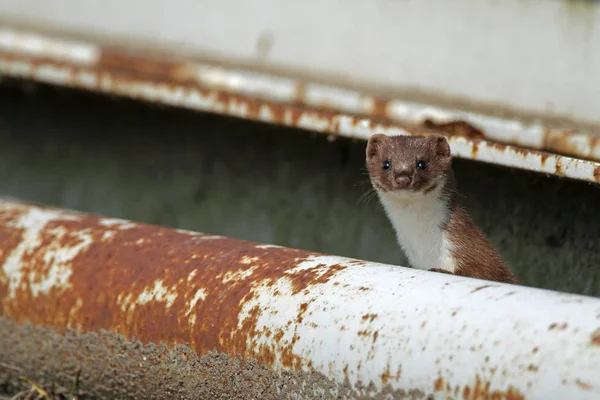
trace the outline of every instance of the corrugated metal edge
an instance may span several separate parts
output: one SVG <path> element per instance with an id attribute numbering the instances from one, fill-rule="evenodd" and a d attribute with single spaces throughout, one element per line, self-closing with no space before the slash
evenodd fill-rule
<path id="1" fill-rule="evenodd" d="M 401 134 L 421 134 L 431 129 L 447 134 L 454 155 L 463 158 L 591 182 L 600 182 L 600 163 L 502 144 L 494 142 L 514 142 L 520 145 L 576 154 L 582 157 L 600 158 L 600 139 L 574 132 L 551 130 L 539 124 L 526 125 L 518 121 L 456 111 L 394 99 L 388 100 L 344 89 L 305 82 L 290 78 L 174 60 L 164 56 L 154 56 L 85 43 L 54 39 L 32 33 L 21 33 L 11 29 L 2 29 L 0 33 L 0 73 L 47 83 L 115 94 L 175 106 L 310 130 L 318 132 L 366 140 L 374 133 Z M 366 114 L 379 119 L 374 119 L 361 116 Z M 423 128 L 407 127 L 421 124 Z"/>

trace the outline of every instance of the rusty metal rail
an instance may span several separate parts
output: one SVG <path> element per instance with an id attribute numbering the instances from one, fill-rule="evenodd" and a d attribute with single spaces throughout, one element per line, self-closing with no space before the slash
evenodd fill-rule
<path id="1" fill-rule="evenodd" d="M 374 133 L 412 134 L 421 133 L 424 128 L 449 133 L 453 153 L 459 157 L 592 182 L 600 182 L 600 163 L 592 160 L 600 160 L 600 138 L 583 132 L 550 128 L 539 123 L 526 124 L 518 121 L 409 102 L 399 99 L 388 99 L 349 90 L 265 74 L 177 60 L 166 55 L 158 56 L 93 44 L 56 39 L 39 34 L 25 33 L 3 28 L 0 32 L 0 74 L 113 94 L 154 102 L 271 123 L 364 140 Z M 571 158 L 550 152 L 566 154 Z"/>
<path id="2" fill-rule="evenodd" d="M 400 399 L 598 399 L 600 388 L 600 299 L 488 282 L 303 251 L 17 203 L 1 201 L 0 212 L 0 377 L 9 381 L 23 375 L 39 382 L 54 382 L 71 373 L 92 396 L 100 391 L 108 398 L 124 388 L 145 398 L 189 397 L 200 398 L 317 398 L 388 395 Z M 257 393 L 257 370 L 267 382 Z M 162 354 L 179 348 L 177 362 Z M 133 375 L 135 382 L 113 378 L 120 373 Z M 108 334 L 120 336 L 118 345 L 109 346 Z M 97 335 L 93 346 L 86 342 L 93 331 Z M 49 359 L 61 368 L 54 372 L 47 364 Z M 135 343 L 127 351 L 121 350 L 125 342 Z M 264 366 L 247 367 L 253 359 Z M 210 364 L 206 358 L 215 353 Z"/>

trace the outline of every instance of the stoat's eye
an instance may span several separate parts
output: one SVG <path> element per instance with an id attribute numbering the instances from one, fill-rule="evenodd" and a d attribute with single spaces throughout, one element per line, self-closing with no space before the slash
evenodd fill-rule
<path id="1" fill-rule="evenodd" d="M 386 170 L 390 169 L 391 165 L 391 162 L 389 160 L 385 160 L 387 161 L 384 161 L 383 165 L 383 169 Z"/>
<path id="2" fill-rule="evenodd" d="M 425 170 L 426 168 L 427 167 L 425 162 L 421 160 L 420 160 L 416 163 L 416 167 L 421 170 Z"/>

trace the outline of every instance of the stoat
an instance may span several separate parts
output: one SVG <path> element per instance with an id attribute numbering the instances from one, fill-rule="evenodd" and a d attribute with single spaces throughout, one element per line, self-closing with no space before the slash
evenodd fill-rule
<path id="1" fill-rule="evenodd" d="M 459 200 L 451 164 L 452 159 L 449 144 L 444 136 L 433 134 L 421 136 L 390 136 L 375 134 L 369 139 L 366 151 L 366 162 L 371 182 L 393 226 L 399 244 L 407 256 L 411 265 L 415 268 L 507 283 L 518 284 L 517 279 L 503 261 L 490 242 L 473 221 Z"/>

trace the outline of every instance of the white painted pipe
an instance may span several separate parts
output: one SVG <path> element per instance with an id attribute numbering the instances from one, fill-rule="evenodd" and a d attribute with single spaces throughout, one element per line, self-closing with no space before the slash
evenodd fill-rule
<path id="1" fill-rule="evenodd" d="M 171 345 L 183 341 L 201 356 L 215 340 L 217 350 L 232 357 L 258 358 L 273 370 L 319 371 L 336 384 L 326 397 L 350 387 L 353 393 L 371 396 L 386 394 L 399 399 L 412 394 L 416 398 L 580 400 L 600 398 L 600 299 L 467 278 L 312 253 L 206 235 L 8 202 L 0 202 L 0 301 L 4 317 L 83 332 L 102 328 L 130 337 L 134 336 Z M 57 310 L 47 311 L 54 302 Z M 51 299 L 60 295 L 60 303 Z"/>

